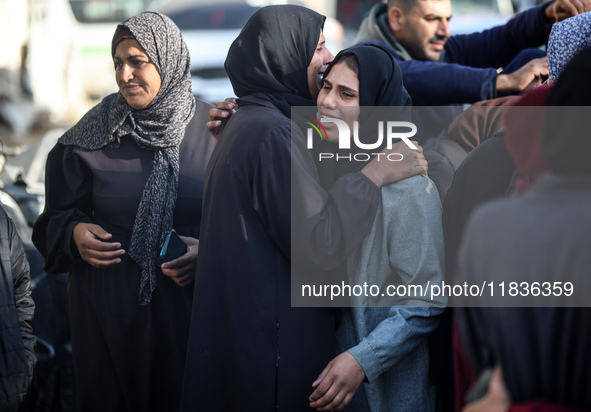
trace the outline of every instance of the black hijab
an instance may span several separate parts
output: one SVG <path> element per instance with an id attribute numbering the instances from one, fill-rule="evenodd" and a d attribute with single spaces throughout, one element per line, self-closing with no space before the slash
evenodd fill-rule
<path id="1" fill-rule="evenodd" d="M 410 109 L 412 104 L 410 96 L 403 85 L 401 69 L 390 53 L 380 46 L 366 44 L 351 47 L 340 52 L 336 57 L 325 73 L 324 78 L 328 76 L 333 67 L 346 57 L 352 55 L 356 57 L 359 67 L 359 98 L 361 109 L 359 117 L 359 138 L 362 143 L 374 143 L 378 136 L 378 121 L 410 121 L 411 117 Z M 341 176 L 361 170 L 368 163 L 361 161 L 338 161 L 328 162 L 323 160 L 318 165 L 322 186 L 329 187 Z M 385 137 L 382 146 L 372 150 L 363 150 L 352 145 L 351 149 L 339 149 L 335 144 L 322 141 L 319 147 L 322 152 L 332 152 L 342 156 L 357 153 L 379 153 L 386 145 Z"/>
<path id="2" fill-rule="evenodd" d="M 324 23 L 325 17 L 309 9 L 293 5 L 276 5 L 262 8 L 253 14 L 231 46 L 224 65 L 233 87 L 235 93 L 239 98 L 248 95 L 254 95 L 272 102 L 286 117 L 291 117 L 291 106 L 308 106 L 315 105 L 309 91 L 307 76 L 307 69 L 314 55 Z"/>
<path id="3" fill-rule="evenodd" d="M 186 45 L 177 26 L 167 16 L 152 12 L 144 12 L 125 21 L 118 25 L 112 40 L 112 55 L 115 55 L 117 37 L 122 30 L 129 31 L 145 51 L 157 68 L 162 80 L 161 87 L 153 101 L 145 108 L 137 110 L 130 106 L 120 92 L 109 95 L 93 108 L 74 126 L 59 139 L 59 143 L 66 145 L 75 145 L 88 150 L 96 150 L 108 146 L 117 146 L 123 136 L 129 136 L 141 147 L 155 152 L 151 173 L 145 186 L 132 233 L 129 256 L 142 267 L 139 297 L 141 306 L 149 303 L 156 284 L 156 269 L 158 262 L 158 253 L 167 233 L 172 227 L 174 210 L 177 194 L 179 167 L 179 146 L 184 136 L 185 128 L 195 113 L 195 100 L 191 91 L 190 58 Z"/>

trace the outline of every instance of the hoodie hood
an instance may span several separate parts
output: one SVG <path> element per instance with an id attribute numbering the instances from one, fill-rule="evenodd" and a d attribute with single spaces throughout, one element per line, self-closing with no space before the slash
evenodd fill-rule
<path id="1" fill-rule="evenodd" d="M 361 24 L 356 38 L 355 43 L 378 41 L 382 42 L 389 46 L 403 61 L 412 60 L 412 58 L 406 50 L 397 40 L 390 30 L 388 23 L 388 19 L 387 4 L 379 3 L 371 8 L 369 15 L 365 18 Z"/>
<path id="2" fill-rule="evenodd" d="M 364 43 L 373 44 L 381 46 L 387 46 L 395 55 L 401 61 L 414 60 L 407 50 L 400 44 L 391 31 L 388 22 L 388 15 L 387 4 L 379 3 L 372 7 L 368 16 L 362 21 L 354 44 Z M 445 48 L 442 52 L 438 61 L 445 62 Z"/>

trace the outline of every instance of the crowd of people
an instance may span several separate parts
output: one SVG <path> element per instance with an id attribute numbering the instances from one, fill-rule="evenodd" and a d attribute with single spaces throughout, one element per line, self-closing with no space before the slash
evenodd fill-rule
<path id="1" fill-rule="evenodd" d="M 529 307 L 456 307 L 443 295 L 411 294 L 379 303 L 368 300 L 338 300 L 333 304 L 293 304 L 302 286 L 337 283 L 428 287 L 464 278 L 475 284 L 516 279 L 528 283 L 570 280 L 584 296 L 591 246 L 585 222 L 591 223 L 591 150 L 585 106 L 591 106 L 591 0 L 553 0 L 518 14 L 504 26 L 471 35 L 450 36 L 450 0 L 394 0 L 375 6 L 360 27 L 357 43 L 334 56 L 327 48 L 323 32 L 325 16 L 295 4 L 261 7 L 248 21 L 228 51 L 225 67 L 237 98 L 211 105 L 192 96 L 190 58 L 179 28 L 166 15 L 147 11 L 118 24 L 110 46 L 119 92 L 106 97 L 60 138 L 46 160 L 46 207 L 34 226 L 33 241 L 44 257 L 47 273 L 69 273 L 67 300 L 71 333 L 77 411 L 379 411 L 591 411 L 588 371 L 590 335 L 585 325 L 591 314 L 580 297 L 559 305 L 534 304 Z M 16 412 L 31 380 L 35 360 L 28 264 L 9 218 L 0 214 L 1 278 L 0 334 L 3 362 L 0 366 L 0 408 Z M 416 125 L 416 140 L 375 139 L 390 119 Z M 161 249 L 173 229 L 184 243 L 179 257 L 166 261 Z M 446 105 L 443 117 L 439 111 L 412 112 L 412 105 Z M 342 124 L 354 135 L 357 147 L 343 147 Z M 312 132 L 311 124 L 321 136 L 311 150 Z M 307 118 L 295 108 L 310 109 L 317 119 Z"/>

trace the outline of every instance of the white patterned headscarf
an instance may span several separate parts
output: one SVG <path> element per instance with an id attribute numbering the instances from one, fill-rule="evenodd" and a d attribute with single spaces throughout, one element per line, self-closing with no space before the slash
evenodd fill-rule
<path id="1" fill-rule="evenodd" d="M 141 266 L 141 278 L 139 288 L 139 301 L 142 306 L 149 303 L 156 285 L 156 274 L 159 250 L 173 223 L 173 213 L 177 196 L 179 169 L 179 148 L 187 125 L 194 115 L 195 102 L 191 89 L 190 59 L 187 47 L 177 26 L 167 16 L 152 12 L 144 12 L 119 24 L 113 37 L 112 46 L 112 56 L 115 52 L 115 41 L 121 30 L 128 29 L 158 69 L 162 81 L 160 90 L 148 106 L 140 110 L 132 109 L 120 92 L 107 96 L 103 101 L 93 108 L 72 128 L 59 139 L 59 143 L 66 145 L 75 145 L 88 150 L 95 150 L 108 146 L 118 147 L 122 136 L 129 136 L 141 147 L 155 152 L 152 170 L 143 191 L 132 233 L 129 256 Z"/>
<path id="2" fill-rule="evenodd" d="M 586 48 L 591 46 L 591 12 L 586 12 L 567 19 L 553 25 L 549 39 L 547 51 L 549 68 L 549 75 L 552 82 L 557 82 L 563 70 L 573 57 Z"/>

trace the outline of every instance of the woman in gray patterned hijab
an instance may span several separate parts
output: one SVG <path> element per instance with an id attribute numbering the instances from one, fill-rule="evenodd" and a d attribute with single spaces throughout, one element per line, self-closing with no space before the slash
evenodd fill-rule
<path id="1" fill-rule="evenodd" d="M 85 115 L 81 121 L 62 136 L 58 142 L 64 145 L 74 145 L 90 150 L 96 150 L 109 145 L 119 145 L 121 136 L 130 135 L 139 146 L 155 151 L 152 171 L 146 184 L 136 218 L 129 252 L 131 256 L 142 268 L 139 300 L 142 305 L 149 303 L 156 284 L 156 268 L 158 252 L 164 241 L 167 231 L 172 228 L 172 217 L 177 193 L 179 152 L 178 148 L 186 128 L 194 113 L 195 103 L 191 90 L 190 61 L 187 48 L 176 25 L 166 15 L 150 12 L 146 12 L 129 19 L 118 26 L 113 38 L 112 47 L 120 93 L 110 95 Z M 138 43 L 148 57 L 149 61 L 136 60 L 131 62 L 148 68 L 156 68 L 161 78 L 161 86 L 156 89 L 157 81 L 153 80 L 155 90 L 142 93 L 142 86 L 133 85 L 139 90 L 134 94 L 121 78 L 124 62 L 115 55 L 118 44 L 124 45 L 124 41 Z M 147 102 L 135 103 L 136 94 L 142 95 Z M 157 36 L 164 32 L 167 36 Z M 137 53 L 131 57 L 137 59 Z"/>
<path id="2" fill-rule="evenodd" d="M 149 411 L 178 410 L 190 321 L 193 287 L 189 286 L 195 277 L 205 170 L 215 142 L 205 127 L 211 105 L 194 98 L 191 89 L 190 58 L 179 29 L 167 16 L 146 11 L 118 25 L 111 44 L 116 79 L 119 92 L 106 97 L 60 138 L 48 157 L 46 181 L 46 207 L 34 227 L 34 243 L 45 257 L 45 270 L 49 273 L 69 272 L 68 296 L 78 411 Z M 174 227 L 188 247 L 184 255 L 163 263 L 158 256 L 166 235 Z"/>

